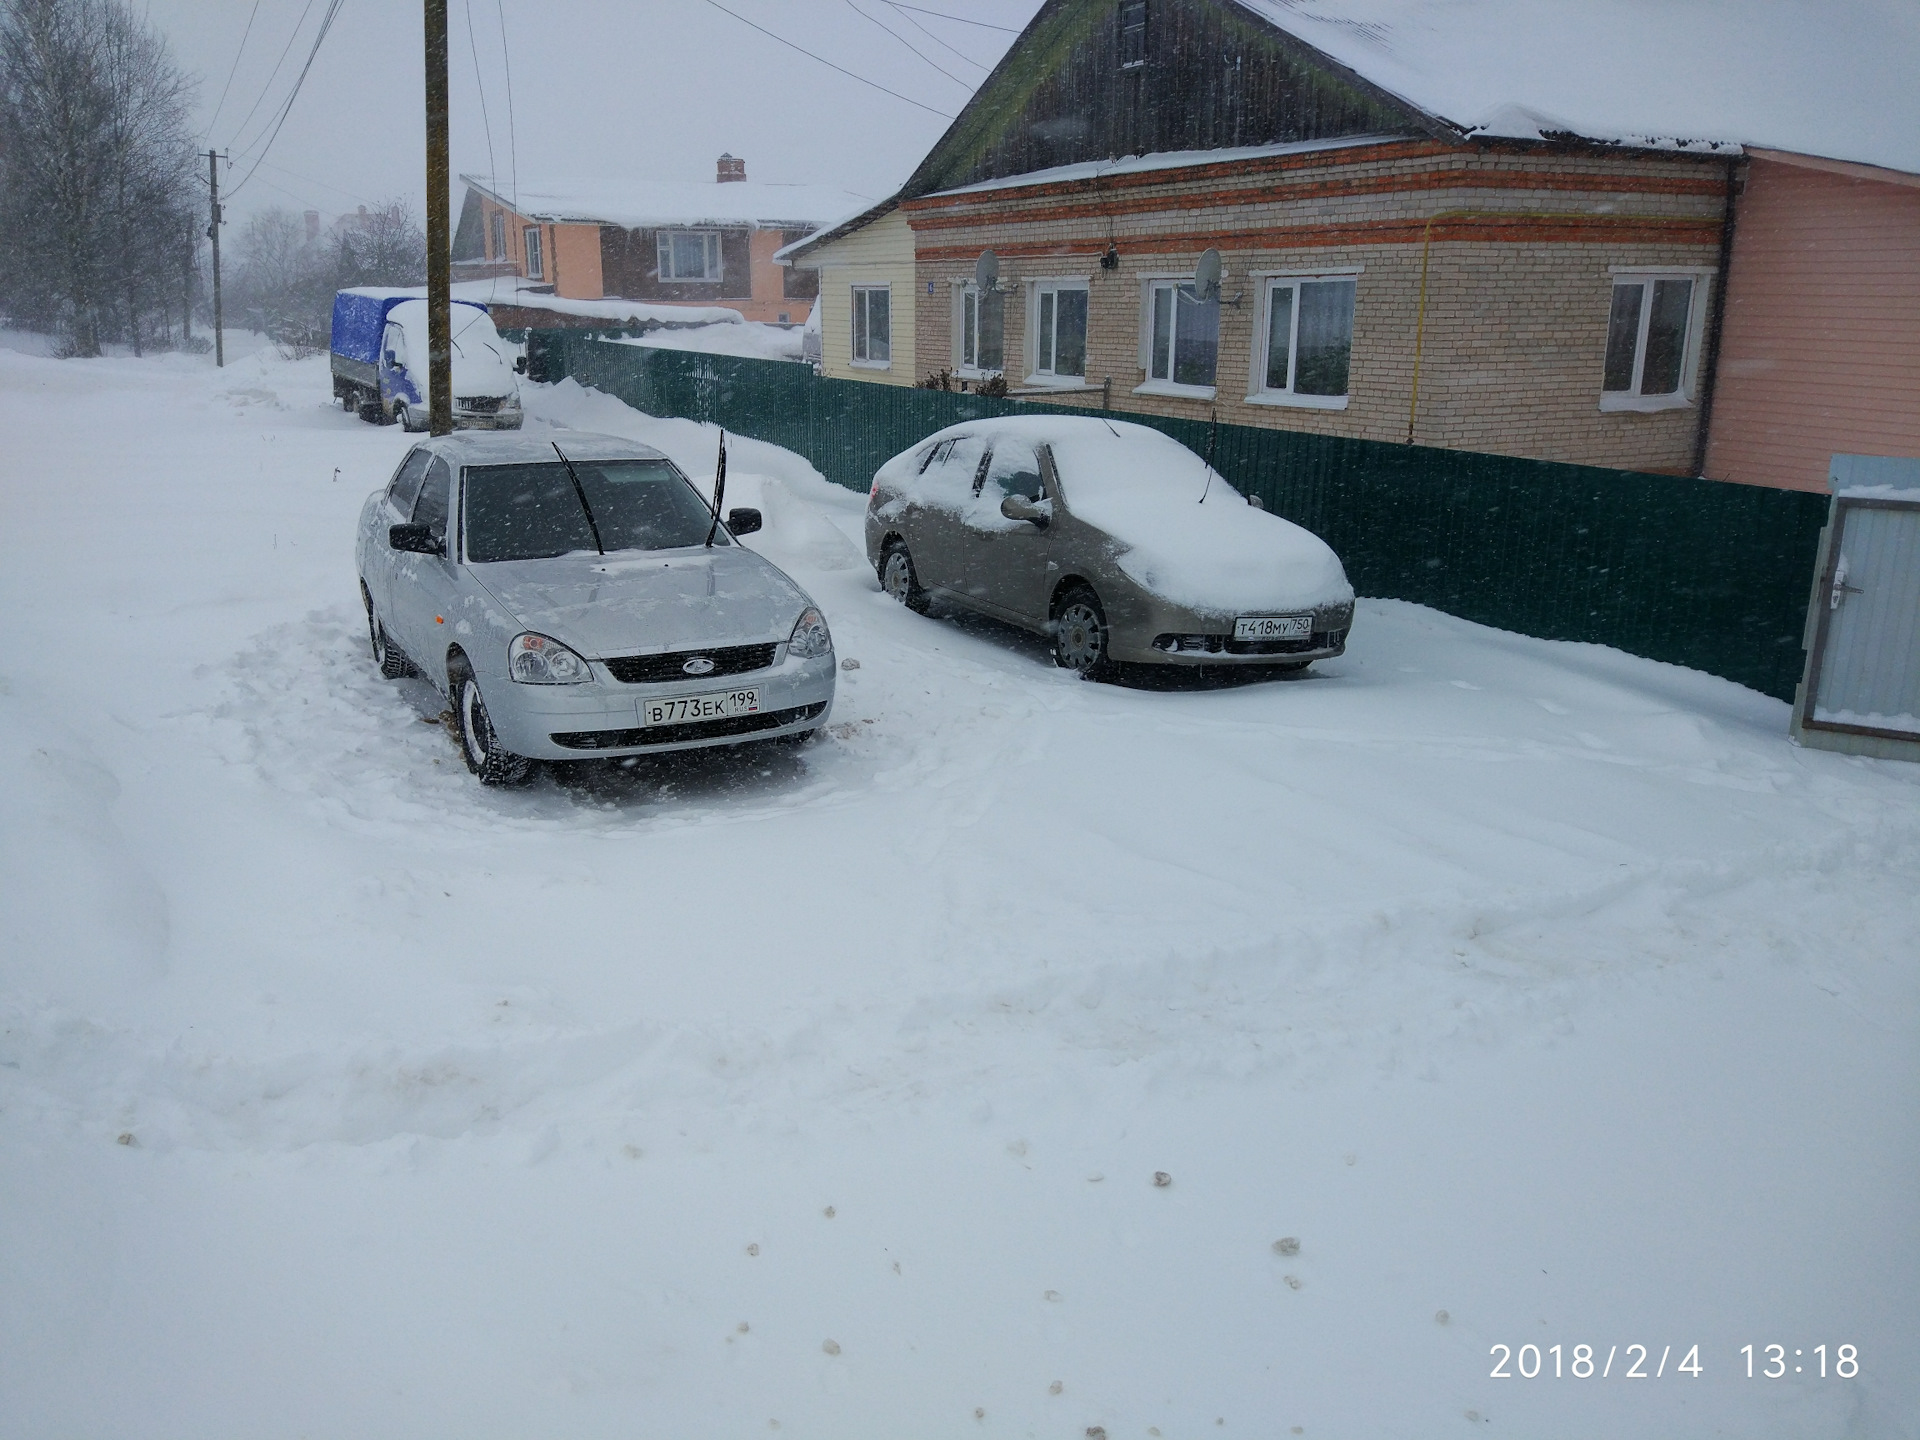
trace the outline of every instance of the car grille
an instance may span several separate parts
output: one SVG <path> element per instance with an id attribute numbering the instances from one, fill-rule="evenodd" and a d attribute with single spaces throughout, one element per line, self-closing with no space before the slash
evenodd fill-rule
<path id="1" fill-rule="evenodd" d="M 745 673 L 772 665 L 777 644 L 768 643 L 661 654 L 609 658 L 603 661 L 616 680 L 627 685 L 696 679 L 702 680 Z M 713 668 L 698 675 L 688 674 L 683 666 L 695 657 L 703 657 L 713 662 Z"/>
<path id="2" fill-rule="evenodd" d="M 1225 654 L 1239 656 L 1280 655 L 1306 653 L 1341 648 L 1347 633 L 1345 629 L 1312 633 L 1311 638 L 1258 641 L 1240 641 L 1220 634 L 1164 634 L 1155 638 L 1154 648 L 1170 654 Z"/>
<path id="3" fill-rule="evenodd" d="M 570 749 L 588 751 L 635 748 L 746 734 L 779 728 L 813 719 L 824 713 L 827 703 L 821 702 L 812 705 L 759 714 L 621 730 L 553 733 L 550 737 L 554 744 Z"/>

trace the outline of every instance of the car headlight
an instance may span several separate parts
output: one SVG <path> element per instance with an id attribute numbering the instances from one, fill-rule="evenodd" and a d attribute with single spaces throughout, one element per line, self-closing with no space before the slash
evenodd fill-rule
<path id="1" fill-rule="evenodd" d="M 518 683 L 555 685 L 585 683 L 593 678 L 589 665 L 579 654 L 557 640 L 535 633 L 523 633 L 512 641 L 509 652 L 509 668 L 511 679 Z"/>
<path id="2" fill-rule="evenodd" d="M 788 654 L 805 658 L 816 658 L 828 655 L 832 650 L 831 638 L 825 619 L 817 609 L 809 607 L 798 619 L 788 642 Z"/>

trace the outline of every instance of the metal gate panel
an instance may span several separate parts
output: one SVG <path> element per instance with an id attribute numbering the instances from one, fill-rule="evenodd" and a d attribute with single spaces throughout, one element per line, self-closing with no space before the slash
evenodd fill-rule
<path id="1" fill-rule="evenodd" d="M 1889 757 L 1920 758 L 1920 462 L 1835 456 L 1835 496 L 1810 613 L 1807 671 L 1795 709 L 1793 734 L 1805 744 Z"/>

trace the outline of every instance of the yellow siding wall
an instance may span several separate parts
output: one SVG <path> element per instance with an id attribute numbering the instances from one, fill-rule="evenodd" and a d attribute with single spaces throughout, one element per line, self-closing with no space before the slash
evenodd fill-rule
<path id="1" fill-rule="evenodd" d="M 912 386 L 922 377 L 915 358 L 916 280 L 913 234 L 903 214 L 897 210 L 803 257 L 805 266 L 821 271 L 823 373 L 831 377 Z M 891 364 L 885 369 L 851 363 L 852 289 L 856 286 L 887 285 L 891 292 Z"/>

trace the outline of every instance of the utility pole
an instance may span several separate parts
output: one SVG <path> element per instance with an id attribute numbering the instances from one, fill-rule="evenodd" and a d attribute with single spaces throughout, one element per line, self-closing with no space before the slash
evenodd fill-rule
<path id="1" fill-rule="evenodd" d="M 211 242 L 213 301 L 213 317 L 216 365 L 224 367 L 219 229 L 222 223 L 222 213 L 218 197 L 218 152 L 210 149 L 207 153 L 211 199 L 210 222 L 207 232 Z"/>
<path id="2" fill-rule="evenodd" d="M 426 204 L 430 433 L 437 436 L 452 433 L 452 408 L 450 313 L 450 278 L 447 0 L 425 0 Z"/>

